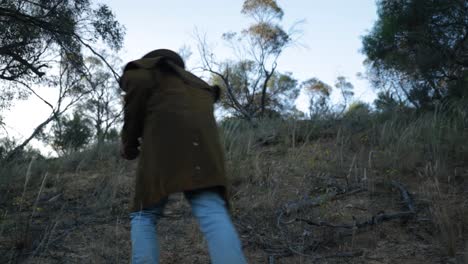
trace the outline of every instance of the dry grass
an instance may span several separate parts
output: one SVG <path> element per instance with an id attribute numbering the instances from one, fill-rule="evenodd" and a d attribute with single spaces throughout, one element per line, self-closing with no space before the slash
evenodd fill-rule
<path id="1" fill-rule="evenodd" d="M 286 120 L 263 120 L 255 129 L 244 122 L 232 120 L 222 125 L 228 172 L 232 185 L 232 215 L 240 234 L 249 263 L 463 263 L 467 261 L 468 213 L 468 147 L 464 143 L 468 135 L 468 111 L 451 105 L 434 113 L 387 116 L 376 115 L 350 120 L 335 119 L 310 121 Z M 130 254 L 128 204 L 132 192 L 135 163 L 120 162 L 115 145 L 109 145 L 100 154 L 91 150 L 55 160 L 30 160 L 0 169 L 2 174 L 0 209 L 0 263 L 128 263 Z M 167 217 L 162 219 L 159 229 L 162 263 L 208 263 L 209 259 L 205 243 L 187 203 L 180 194 L 172 197 L 167 209 Z M 388 183 L 394 179 L 407 187 L 415 203 L 417 215 L 413 218 L 389 221 L 370 227 L 349 230 L 324 226 L 313 226 L 293 219 L 299 218 L 317 222 L 322 221 L 333 224 L 351 224 L 364 221 L 382 212 L 391 213 L 405 211 L 398 192 Z M 320 201 L 313 206 L 302 206 L 284 215 L 280 225 L 277 218 L 286 205 L 311 200 Z M 346 196 L 346 191 L 358 189 L 363 190 Z"/>

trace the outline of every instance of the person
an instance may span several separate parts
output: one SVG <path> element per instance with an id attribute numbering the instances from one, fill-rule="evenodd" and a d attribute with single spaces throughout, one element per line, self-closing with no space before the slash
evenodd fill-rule
<path id="1" fill-rule="evenodd" d="M 156 228 L 158 220 L 163 216 L 164 208 L 170 194 L 182 192 L 191 205 L 192 213 L 197 219 L 208 245 L 211 261 L 215 264 L 237 264 L 246 263 L 239 238 L 230 217 L 227 193 L 227 182 L 225 174 L 224 156 L 213 112 L 214 104 L 219 98 L 220 92 L 218 86 L 211 86 L 185 69 L 184 61 L 176 52 L 165 49 L 157 49 L 139 59 L 128 63 L 124 68 L 119 84 L 124 93 L 124 123 L 121 135 L 121 156 L 131 161 L 139 156 L 135 185 L 135 191 L 130 216 L 131 223 L 132 263 L 159 263 L 159 246 Z"/>

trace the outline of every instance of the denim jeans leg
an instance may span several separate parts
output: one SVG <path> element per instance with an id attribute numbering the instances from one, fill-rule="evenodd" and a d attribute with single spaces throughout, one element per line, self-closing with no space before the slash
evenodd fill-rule
<path id="1" fill-rule="evenodd" d="M 163 212 L 166 200 L 162 201 L 153 207 L 136 212 L 130 213 L 131 225 L 132 255 L 132 264 L 155 264 L 159 263 L 159 244 L 156 232 L 156 225 Z"/>
<path id="2" fill-rule="evenodd" d="M 207 241 L 211 260 L 213 264 L 242 264 L 247 263 L 243 254 L 240 241 L 237 233 L 231 221 L 230 216 L 227 210 L 225 201 L 217 192 L 211 191 L 202 191 L 198 192 L 193 192 L 186 194 L 192 208 L 192 212 L 198 220 L 202 231 Z"/>

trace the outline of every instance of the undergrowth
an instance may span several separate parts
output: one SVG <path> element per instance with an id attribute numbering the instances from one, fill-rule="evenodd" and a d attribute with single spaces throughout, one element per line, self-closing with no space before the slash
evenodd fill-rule
<path id="1" fill-rule="evenodd" d="M 252 123 L 235 118 L 227 119 L 220 124 L 220 132 L 226 152 L 228 175 L 232 185 L 233 215 L 240 225 L 245 222 L 253 221 L 262 222 L 263 227 L 275 228 L 274 221 L 267 220 L 275 217 L 275 211 L 286 202 L 291 200 L 359 187 L 370 191 L 370 197 L 378 197 L 382 184 L 394 180 L 405 183 L 416 198 L 420 215 L 428 215 L 427 220 L 434 229 L 432 236 L 442 256 L 455 257 L 465 250 L 468 234 L 468 200 L 466 196 L 468 180 L 468 104 L 457 102 L 440 105 L 432 112 L 419 112 L 412 109 L 401 109 L 385 113 L 371 112 L 347 113 L 344 117 L 330 116 L 315 117 L 311 120 L 281 119 L 269 119 L 257 120 Z M 18 160 L 2 164 L 0 171 L 0 237 L 5 237 L 0 241 L 1 259 L 12 262 L 45 255 L 58 235 L 53 232 L 60 227 L 60 218 L 72 208 L 79 207 L 84 203 L 90 215 L 97 212 L 118 215 L 120 220 L 125 218 L 127 205 L 133 188 L 131 181 L 136 162 L 124 162 L 119 158 L 117 142 L 110 142 L 98 149 L 91 147 L 86 150 L 57 158 L 46 158 L 36 155 L 24 155 Z M 352 218 L 324 205 L 316 216 L 335 221 Z M 291 252 L 307 252 L 307 240 L 303 240 L 301 246 L 289 244 Z M 39 225 L 36 219 L 42 215 L 48 215 L 50 221 L 46 224 Z M 271 241 L 284 246 L 284 242 L 272 237 Z M 45 209 L 56 200 L 60 203 Z M 283 235 L 294 240 L 292 233 Z M 349 244 L 355 247 L 355 240 Z M 316 245 L 317 253 L 321 246 Z"/>

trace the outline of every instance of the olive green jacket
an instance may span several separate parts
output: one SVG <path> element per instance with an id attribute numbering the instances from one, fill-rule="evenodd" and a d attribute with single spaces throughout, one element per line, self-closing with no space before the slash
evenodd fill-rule
<path id="1" fill-rule="evenodd" d="M 125 68 L 120 83 L 121 88 L 125 91 L 124 122 L 122 133 L 122 142 L 123 156 L 130 160 L 140 154 L 135 184 L 135 191 L 133 204 L 131 210 L 136 211 L 149 207 L 172 193 L 218 186 L 226 199 L 226 183 L 224 157 L 213 112 L 213 105 L 219 96 L 219 88 L 210 86 L 204 81 L 168 60 L 161 57 L 146 59 L 142 59 L 130 62 Z"/>

